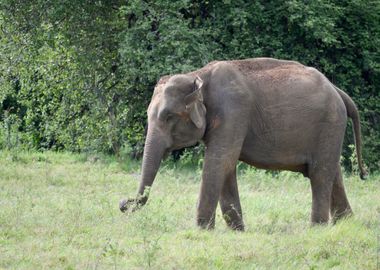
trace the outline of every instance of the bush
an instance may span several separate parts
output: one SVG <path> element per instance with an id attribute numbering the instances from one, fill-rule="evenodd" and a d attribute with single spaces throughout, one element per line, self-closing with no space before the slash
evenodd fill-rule
<path id="1" fill-rule="evenodd" d="M 0 108 L 17 119 L 17 129 L 22 138 L 21 143 L 28 148 L 41 149 L 66 149 L 72 151 L 94 151 L 118 154 L 125 145 L 140 148 L 144 140 L 145 114 L 155 83 L 162 75 L 187 72 L 201 67 L 213 60 L 246 58 L 262 56 L 296 60 L 319 69 L 335 84 L 348 93 L 357 104 L 361 113 L 364 145 L 363 156 L 371 170 L 379 170 L 380 134 L 380 111 L 379 92 L 375 87 L 380 84 L 380 69 L 378 49 L 380 45 L 380 2 L 354 1 L 324 1 L 318 0 L 306 2 L 298 0 L 280 1 L 207 1 L 203 0 L 151 1 L 132 0 L 127 2 L 119 0 L 90 2 L 65 0 L 57 2 L 4 0 L 0 5 L 0 73 Z M 347 162 L 352 151 L 347 147 L 354 142 L 350 128 L 343 152 Z M 4 126 L 5 120 L 3 112 L 0 120 Z"/>

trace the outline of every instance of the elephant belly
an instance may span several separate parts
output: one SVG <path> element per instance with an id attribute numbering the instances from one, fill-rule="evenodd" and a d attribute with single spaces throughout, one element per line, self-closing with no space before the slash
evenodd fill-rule
<path id="1" fill-rule="evenodd" d="M 296 138 L 291 140 L 284 140 L 278 139 L 273 142 L 273 136 L 261 136 L 261 138 L 256 137 L 252 137 L 245 140 L 239 159 L 240 160 L 248 164 L 262 169 L 277 170 L 286 170 L 303 173 L 304 176 L 307 176 L 307 165 L 309 160 L 310 154 L 309 150 L 310 144 L 295 134 L 291 137 Z M 298 133 L 294 130 L 288 133 Z M 282 137 L 288 137 L 287 135 Z"/>
<path id="2" fill-rule="evenodd" d="M 288 163 L 279 162 L 275 160 L 274 159 L 270 161 L 268 160 L 263 161 L 257 160 L 254 158 L 249 158 L 249 157 L 245 155 L 241 155 L 239 159 L 239 160 L 244 162 L 250 165 L 260 169 L 275 170 L 285 170 L 302 173 L 306 178 L 307 176 L 307 163 L 287 162 Z"/>

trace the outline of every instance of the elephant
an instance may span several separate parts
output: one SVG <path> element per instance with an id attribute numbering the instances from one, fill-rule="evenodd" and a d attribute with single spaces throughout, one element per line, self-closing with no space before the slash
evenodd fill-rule
<path id="1" fill-rule="evenodd" d="M 213 229 L 215 225 L 215 212 L 219 201 L 223 216 L 228 226 L 235 230 L 244 230 L 244 225 L 236 174 L 236 167 L 239 160 L 257 168 L 272 170 L 287 170 L 300 173 L 310 179 L 312 194 L 311 224 L 327 224 L 330 220 L 334 222 L 353 213 L 345 192 L 340 164 L 342 145 L 348 118 L 352 118 L 358 164 L 362 180 L 367 176 L 361 157 L 361 137 L 359 113 L 354 101 L 344 92 L 333 84 L 318 70 L 295 61 L 281 60 L 270 58 L 253 58 L 249 59 L 211 62 L 202 68 L 189 73 L 164 76 L 157 83 L 147 111 L 148 121 L 148 130 L 143 155 L 141 180 L 136 198 L 120 201 L 119 207 L 121 211 L 133 211 L 138 209 L 148 201 L 149 193 L 162 159 L 171 151 L 203 142 L 205 146 L 205 150 L 201 184 L 197 208 L 197 225 L 204 229 Z"/>

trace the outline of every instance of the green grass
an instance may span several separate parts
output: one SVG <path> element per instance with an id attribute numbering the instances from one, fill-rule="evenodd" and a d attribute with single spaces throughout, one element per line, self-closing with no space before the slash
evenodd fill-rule
<path id="1" fill-rule="evenodd" d="M 310 227 L 309 220 L 311 204 L 310 182 L 296 173 L 283 172 L 274 176 L 261 170 L 242 168 L 239 173 L 239 185 L 246 229 L 244 233 L 234 232 L 227 228 L 218 209 L 215 231 L 202 231 L 195 226 L 195 212 L 199 186 L 200 170 L 181 168 L 174 169 L 172 165 L 164 164 L 152 189 L 149 203 L 138 212 L 123 215 L 118 209 L 118 199 L 134 196 L 138 185 L 139 175 L 139 163 L 126 161 L 120 163 L 111 158 L 89 158 L 85 156 L 62 153 L 18 153 L 2 152 L 0 156 L 0 269 L 226 269 L 378 269 L 380 250 L 380 175 L 374 175 L 364 182 L 355 176 L 345 178 L 347 193 L 355 215 L 335 225 Z"/>

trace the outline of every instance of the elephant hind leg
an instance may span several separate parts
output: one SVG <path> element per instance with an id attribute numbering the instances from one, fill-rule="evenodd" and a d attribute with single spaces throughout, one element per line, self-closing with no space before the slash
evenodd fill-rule
<path id="1" fill-rule="evenodd" d="M 331 197 L 336 171 L 336 166 L 332 166 L 328 163 L 324 165 L 318 162 L 319 166 L 314 166 L 312 170 L 310 170 L 309 175 L 310 180 L 311 184 L 312 194 L 312 205 L 311 222 L 313 225 L 318 224 L 323 224 L 328 223 L 330 215 L 330 211 Z"/>
<path id="2" fill-rule="evenodd" d="M 229 227 L 235 230 L 239 230 L 244 231 L 244 225 L 242 217 L 242 213 L 239 196 L 237 183 L 236 176 L 236 168 L 230 174 L 228 174 L 224 183 L 220 196 L 219 201 L 223 216 L 226 222 Z"/>
<path id="3" fill-rule="evenodd" d="M 352 215 L 352 210 L 348 201 L 345 190 L 343 182 L 341 170 L 340 166 L 339 166 L 334 180 L 332 192 L 331 197 L 331 215 L 334 223 L 338 220 L 344 217 L 346 217 Z"/>
<path id="4" fill-rule="evenodd" d="M 322 124 L 318 140 L 316 146 L 315 152 L 312 154 L 310 162 L 308 165 L 308 174 L 310 179 L 312 192 L 312 209 L 311 220 L 312 224 L 328 223 L 330 216 L 330 207 L 337 204 L 336 197 L 332 195 L 333 189 L 341 194 L 342 192 L 339 185 L 333 185 L 335 184 L 338 171 L 340 172 L 340 167 L 339 163 L 343 138 L 345 130 L 346 124 L 345 122 L 340 125 L 336 124 L 332 127 L 328 122 L 324 127 Z"/>

